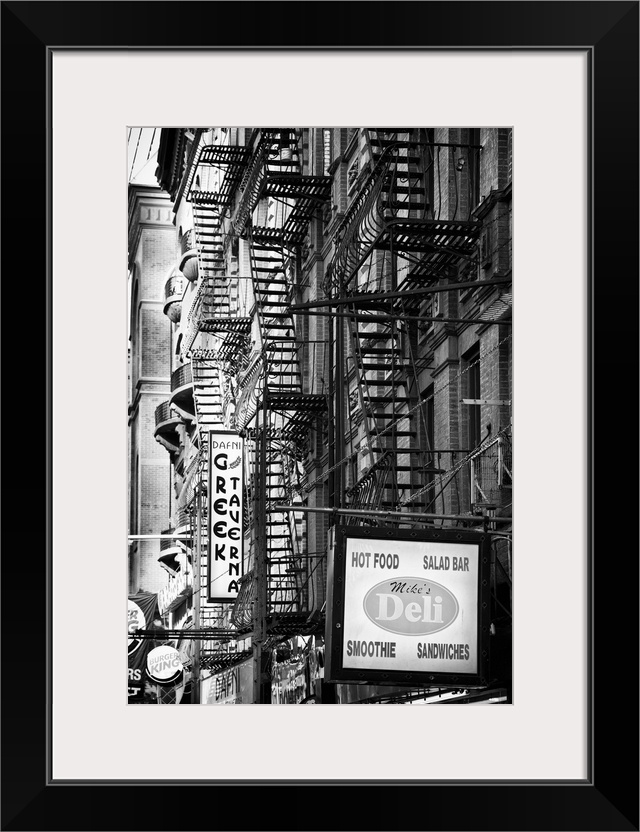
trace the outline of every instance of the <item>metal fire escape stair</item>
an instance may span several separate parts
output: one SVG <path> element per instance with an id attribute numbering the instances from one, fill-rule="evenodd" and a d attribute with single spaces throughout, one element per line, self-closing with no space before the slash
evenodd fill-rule
<path id="1" fill-rule="evenodd" d="M 221 218 L 218 208 L 198 202 L 198 194 L 193 194 L 193 210 L 194 228 L 198 260 L 199 271 L 198 276 L 204 280 L 223 277 L 225 271 L 222 239 Z"/>
<path id="2" fill-rule="evenodd" d="M 263 129 L 241 181 L 242 194 L 233 221 L 235 232 L 244 236 L 253 210 L 261 199 L 269 197 L 287 205 L 289 209 L 286 219 L 280 228 L 256 227 L 252 229 L 254 241 L 268 243 L 292 248 L 304 242 L 309 221 L 323 204 L 329 199 L 331 191 L 331 176 L 308 176 L 302 173 L 298 136 L 295 130 L 287 128 L 275 129 Z"/>
<path id="3" fill-rule="evenodd" d="M 282 247 L 255 242 L 249 229 L 250 253 L 252 279 L 266 372 L 264 394 L 267 398 L 270 409 L 282 413 L 286 418 L 282 430 L 285 437 L 296 440 L 303 437 L 309 425 L 326 406 L 325 396 L 303 392 L 301 367 L 299 357 L 300 348 L 297 342 L 293 317 L 290 308 L 290 290 L 286 276 Z"/>
<path id="4" fill-rule="evenodd" d="M 278 512 L 274 510 L 275 505 L 291 502 L 292 494 L 287 467 L 292 462 L 284 447 L 279 447 L 276 442 L 267 449 L 265 478 L 266 484 L 267 526 L 268 597 L 267 602 L 268 612 L 277 617 L 278 621 L 272 621 L 271 627 L 302 623 L 308 616 L 308 601 L 304 577 L 306 570 L 302 564 L 300 553 L 305 547 L 305 525 L 302 519 L 295 520 L 293 512 Z"/>
<path id="5" fill-rule="evenodd" d="M 402 281 L 402 289 L 420 288 L 452 275 L 451 270 L 463 260 L 472 261 L 477 255 L 477 242 L 482 222 L 471 220 L 448 220 L 435 216 L 433 206 L 429 203 L 426 187 L 424 148 L 415 131 L 386 131 L 370 129 L 364 131 L 371 158 L 371 173 L 348 210 L 335 236 L 336 252 L 333 263 L 332 285 L 334 290 L 356 291 L 355 279 L 359 271 L 375 251 L 388 251 L 413 263 Z"/>
<path id="6" fill-rule="evenodd" d="M 216 425 L 220 426 L 223 420 L 220 372 L 219 366 L 210 360 L 204 359 L 192 358 L 193 393 L 196 410 L 197 421 L 200 428 Z"/>
<path id="7" fill-rule="evenodd" d="M 256 242 L 250 226 L 247 230 L 250 253 L 251 274 L 265 370 L 263 402 L 267 409 L 265 469 L 256 473 L 263 478 L 266 532 L 267 584 L 267 632 L 270 636 L 294 634 L 304 626 L 311 612 L 309 590 L 309 566 L 304 554 L 306 550 L 306 518 L 300 513 L 276 511 L 275 505 L 293 502 L 296 489 L 290 473 L 296 468 L 297 442 L 305 436 L 310 424 L 327 405 L 324 396 L 306 394 L 303 389 L 302 374 L 294 321 L 289 308 L 291 293 L 282 246 L 272 243 Z M 236 620 L 247 620 L 247 603 L 254 603 L 248 591 L 237 604 L 234 613 Z M 253 592 L 257 591 L 251 575 L 246 582 Z"/>
<path id="8" fill-rule="evenodd" d="M 355 302 L 346 308 L 354 315 L 348 321 L 352 354 L 356 371 L 357 405 L 363 419 L 364 439 L 360 447 L 366 458 L 365 472 L 347 492 L 348 503 L 355 508 L 394 508 L 405 495 L 424 484 L 424 455 L 417 429 L 410 382 L 414 367 L 405 345 L 408 334 L 401 320 L 390 318 L 388 322 L 363 320 L 367 314 Z M 368 130 L 366 134 L 372 169 L 379 177 L 370 206 L 362 203 L 357 233 L 373 258 L 374 249 L 390 250 L 390 263 L 382 262 L 382 276 L 377 270 L 377 278 L 393 291 L 396 278 L 392 232 L 393 224 L 422 222 L 427 209 L 422 156 L 410 141 L 411 133 Z"/>
<path id="9" fill-rule="evenodd" d="M 367 300 L 367 294 L 422 287 L 452 274 L 461 261 L 474 259 L 480 223 L 463 220 L 450 221 L 435 217 L 427 197 L 426 156 L 417 131 L 367 129 L 364 136 L 370 155 L 370 172 L 336 232 L 331 289 L 340 296 L 354 299 L 345 309 L 353 316 L 347 319 L 355 368 L 356 399 L 352 401 L 352 415 L 361 412 L 364 436 L 360 449 L 366 460 L 365 471 L 346 494 L 352 507 L 395 508 L 401 503 L 409 508 L 423 503 L 405 502 L 409 494 L 428 485 L 435 469 L 426 438 L 426 426 L 419 423 L 424 414 L 416 405 L 419 397 L 417 370 L 411 347 L 410 327 L 402 318 L 404 306 L 402 300 L 382 308 L 389 318 L 366 323 L 366 313 L 380 313 L 380 307 Z M 398 274 L 399 262 L 404 268 Z"/>
<path id="10" fill-rule="evenodd" d="M 191 351 L 191 358 L 216 359 L 221 362 L 229 362 L 234 370 L 242 366 L 248 352 L 248 337 L 251 330 L 251 318 L 235 316 L 235 294 L 237 290 L 232 278 L 227 277 L 223 249 L 221 220 L 219 208 L 200 204 L 199 200 L 200 192 L 192 192 L 195 243 L 198 255 L 199 275 L 202 279 L 197 300 L 189 316 L 188 336 L 183 349 Z M 192 349 L 198 332 L 212 333 L 220 337 L 220 342 L 215 349 Z"/>
<path id="11" fill-rule="evenodd" d="M 232 227 L 236 235 L 244 236 L 248 225 L 250 225 L 253 212 L 258 203 L 265 195 L 264 191 L 271 177 L 300 176 L 300 165 L 296 132 L 291 128 L 269 129 L 262 128 L 256 133 L 259 137 L 254 146 L 248 147 L 249 154 L 246 161 L 244 171 L 240 179 L 239 187 L 241 192 L 232 220 Z"/>
<path id="12" fill-rule="evenodd" d="M 363 419 L 364 435 L 363 449 L 367 459 L 367 471 L 346 493 L 353 508 L 394 508 L 405 494 L 422 486 L 424 478 L 424 455 L 415 425 L 417 414 L 412 411 L 412 401 L 409 395 L 412 365 L 404 356 L 402 324 L 394 320 L 385 325 L 378 322 L 369 324 L 349 319 L 349 329 L 355 366 L 359 409 Z"/>
<path id="13" fill-rule="evenodd" d="M 287 441 L 270 439 L 265 450 L 265 470 L 260 472 L 255 454 L 250 454 L 248 481 L 250 493 L 257 487 L 256 478 L 261 475 L 264 491 L 264 513 L 266 530 L 266 633 L 269 638 L 288 636 L 306 631 L 312 632 L 318 624 L 314 621 L 308 623 L 314 600 L 312 577 L 314 570 L 306 553 L 306 519 L 302 513 L 276 511 L 276 505 L 301 500 L 301 482 L 295 482 L 295 445 Z M 252 556 L 251 567 L 240 580 L 240 589 L 231 618 L 240 633 L 248 633 L 254 625 L 258 590 L 255 564 Z M 250 507 L 248 511 L 250 522 L 256 522 L 254 500 L 248 500 Z M 270 426 L 267 434 L 272 436 L 276 432 Z M 264 554 L 256 551 L 257 556 Z M 276 421 L 272 413 L 271 420 Z"/>
<path id="14" fill-rule="evenodd" d="M 200 329 L 203 317 L 228 316 L 230 308 L 229 297 L 226 289 L 225 268 L 223 251 L 220 215 L 218 209 L 208 204 L 201 204 L 198 200 L 199 192 L 192 194 L 193 211 L 194 236 L 198 265 L 198 277 L 200 284 L 196 298 L 187 318 L 187 325 L 182 346 L 182 354 L 191 358 L 193 345 Z"/>
<path id="15" fill-rule="evenodd" d="M 216 206 L 222 215 L 228 209 L 250 154 L 249 148 L 241 146 L 219 145 L 202 145 L 191 169 L 191 176 L 186 188 L 187 200 L 194 202 Z M 217 190 L 213 191 L 202 191 L 196 184 L 196 172 L 199 166 L 207 166 L 223 170 L 224 174 Z"/>
<path id="16" fill-rule="evenodd" d="M 305 438 L 310 424 L 326 406 L 325 396 L 304 393 L 300 355 L 293 316 L 290 310 L 292 288 L 285 260 L 285 248 L 301 243 L 310 205 L 329 195 L 326 181 L 307 181 L 301 176 L 295 133 L 285 131 L 263 131 L 255 154 L 242 181 L 244 190 L 234 220 L 248 241 L 255 310 L 260 334 L 264 379 L 258 408 L 262 407 L 268 421 L 264 426 L 264 470 L 256 463 L 254 489 L 261 478 L 266 528 L 266 633 L 271 639 L 304 631 L 312 609 L 310 588 L 312 572 L 306 552 L 306 517 L 301 513 L 276 511 L 275 505 L 302 501 L 302 492 L 292 480 L 291 470 L 297 470 L 298 442 Z M 254 568 L 243 579 L 232 618 L 238 627 L 249 627 L 254 618 L 258 589 Z M 288 207 L 283 224 L 278 227 L 254 227 L 249 219 L 260 199 L 266 197 L 283 200 Z"/>

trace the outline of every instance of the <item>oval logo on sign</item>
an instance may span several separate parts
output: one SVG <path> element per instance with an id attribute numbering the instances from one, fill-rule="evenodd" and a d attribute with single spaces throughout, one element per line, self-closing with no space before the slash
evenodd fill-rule
<path id="1" fill-rule="evenodd" d="M 128 655 L 132 655 L 139 647 L 143 639 L 137 638 L 133 635 L 137 629 L 145 629 L 146 624 L 144 615 L 140 607 L 132 600 L 128 598 Z"/>
<path id="2" fill-rule="evenodd" d="M 147 673 L 150 679 L 159 684 L 166 685 L 175 683 L 181 678 L 183 667 L 178 650 L 169 646 L 161 646 L 150 651 L 147 658 Z"/>
<path id="3" fill-rule="evenodd" d="M 430 580 L 413 577 L 396 577 L 378 583 L 367 592 L 363 604 L 366 615 L 374 624 L 387 631 L 404 635 L 428 635 L 444 629 L 452 624 L 459 612 L 459 604 L 454 595 L 442 585 Z"/>

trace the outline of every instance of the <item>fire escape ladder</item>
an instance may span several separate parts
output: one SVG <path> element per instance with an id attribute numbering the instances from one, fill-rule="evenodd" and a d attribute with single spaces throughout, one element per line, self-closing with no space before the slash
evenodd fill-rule
<path id="1" fill-rule="evenodd" d="M 221 426 L 223 417 L 220 370 L 217 362 L 205 359 L 192 358 L 193 393 L 196 410 L 198 429 L 215 425 Z"/>
<path id="2" fill-rule="evenodd" d="M 293 317 L 289 309 L 290 299 L 282 249 L 278 246 L 254 242 L 249 231 L 251 273 L 262 345 L 266 368 L 265 390 L 269 397 L 273 394 L 278 401 L 289 394 L 300 394 L 302 390 L 300 369 L 298 359 Z"/>
<path id="3" fill-rule="evenodd" d="M 290 503 L 290 493 L 287 487 L 286 456 L 280 443 L 271 441 L 267 449 L 266 460 L 267 551 L 268 571 L 268 611 L 271 615 L 280 616 L 289 613 L 298 613 L 305 610 L 306 606 L 300 592 L 300 561 L 296 554 L 297 542 L 293 540 L 297 529 L 292 529 L 291 512 L 275 511 L 275 505 Z"/>
<path id="4" fill-rule="evenodd" d="M 394 508 L 404 495 L 421 486 L 423 478 L 422 465 L 423 452 L 419 445 L 409 394 L 409 382 L 411 367 L 404 354 L 402 325 L 396 318 L 385 322 L 374 321 L 367 323 L 363 313 L 348 319 L 356 371 L 357 394 L 364 425 L 364 449 L 368 456 L 368 470 L 350 490 L 348 495 L 354 507 Z"/>
<path id="5" fill-rule="evenodd" d="M 266 468 L 258 474 L 264 478 L 268 573 L 267 630 L 269 634 L 291 634 L 306 621 L 310 613 L 308 588 L 309 582 L 307 557 L 302 554 L 305 550 L 306 524 L 300 513 L 276 510 L 275 506 L 301 501 L 301 490 L 296 487 L 292 473 L 297 457 L 296 443 L 304 438 L 308 425 L 326 405 L 324 396 L 304 393 L 294 320 L 290 308 L 290 288 L 282 246 L 262 239 L 258 243 L 253 236 L 253 229 L 249 226 L 247 230 L 255 308 L 261 338 L 264 373 L 263 396 L 268 409 Z"/>
<path id="6" fill-rule="evenodd" d="M 301 348 L 297 341 L 293 316 L 290 310 L 291 289 L 284 260 L 284 253 L 281 246 L 263 242 L 256 242 L 253 236 L 253 229 L 248 229 L 251 273 L 265 367 L 265 392 L 271 409 L 280 413 L 283 418 L 282 432 L 285 437 L 298 440 L 304 437 L 307 427 L 326 406 L 325 397 L 319 394 L 308 394 L 303 391 L 300 355 Z"/>
<path id="7" fill-rule="evenodd" d="M 192 192 L 195 243 L 198 256 L 198 272 L 201 282 L 196 300 L 188 317 L 188 327 L 182 351 L 198 359 L 214 359 L 227 364 L 230 371 L 236 371 L 245 365 L 248 353 L 251 318 L 237 316 L 237 284 L 227 276 L 223 248 L 220 212 L 218 208 L 198 201 L 199 192 Z M 216 334 L 220 340 L 215 349 L 193 349 L 193 344 L 199 332 Z"/>
<path id="8" fill-rule="evenodd" d="M 424 178 L 425 171 L 422 150 L 416 136 L 416 131 L 389 131 L 373 129 L 367 129 L 365 134 L 374 167 L 386 153 L 390 162 L 385 179 L 379 206 L 385 219 L 393 217 L 420 218 L 425 216 L 429 206 L 426 199 L 426 190 Z"/>
<path id="9" fill-rule="evenodd" d="M 429 438 L 429 427 L 425 410 L 425 403 L 422 403 L 418 409 L 422 429 L 422 433 L 419 443 L 424 447 L 421 455 L 422 471 L 425 486 L 431 486 L 426 492 L 428 497 L 436 482 L 435 476 L 445 474 L 446 470 L 441 467 L 441 452 L 436 454 L 431 446 Z M 418 360 L 414 353 L 414 347 L 411 342 L 411 338 L 407 337 L 410 371 L 407 389 L 410 398 L 415 398 L 416 401 L 421 398 L 421 394 L 418 375 L 419 371 Z M 409 313 L 404 308 L 404 302 L 401 301 L 400 307 L 403 312 Z M 444 497 L 443 499 L 443 513 L 444 511 Z M 433 510 L 433 504 L 430 509 Z"/>
<path id="10" fill-rule="evenodd" d="M 194 237 L 198 263 L 198 276 L 200 283 L 197 295 L 187 318 L 187 325 L 182 346 L 182 355 L 190 358 L 193 345 L 200 329 L 203 317 L 229 315 L 229 296 L 226 285 L 225 270 L 219 211 L 210 205 L 197 203 L 194 198 L 193 209 Z"/>
<path id="11" fill-rule="evenodd" d="M 204 280 L 224 277 L 225 270 L 222 237 L 221 221 L 218 209 L 209 205 L 199 203 L 194 195 L 193 206 L 193 213 L 196 247 L 198 254 L 198 276 Z"/>

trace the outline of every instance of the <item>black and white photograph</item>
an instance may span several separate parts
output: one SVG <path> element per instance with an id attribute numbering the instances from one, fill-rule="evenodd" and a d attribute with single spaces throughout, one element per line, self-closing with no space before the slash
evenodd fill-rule
<path id="1" fill-rule="evenodd" d="M 128 704 L 512 704 L 512 586 L 514 581 L 512 411 L 512 209 L 513 129 L 509 126 L 433 127 L 128 127 L 128 144 L 128 699 Z"/>

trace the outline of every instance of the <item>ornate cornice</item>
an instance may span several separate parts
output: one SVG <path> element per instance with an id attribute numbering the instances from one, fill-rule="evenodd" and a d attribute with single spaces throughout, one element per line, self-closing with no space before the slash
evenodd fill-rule
<path id="1" fill-rule="evenodd" d="M 169 196 L 158 188 L 151 186 L 129 185 L 128 215 L 128 230 L 129 266 L 134 262 L 142 229 L 150 227 L 174 227 L 174 219 L 171 200 Z"/>

